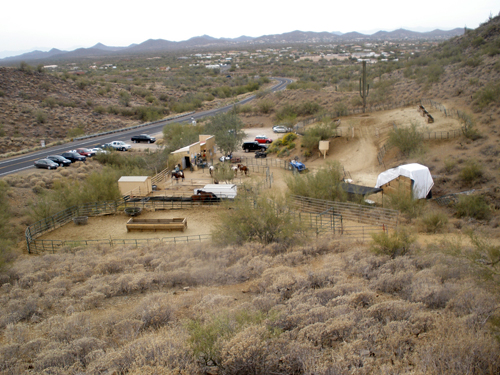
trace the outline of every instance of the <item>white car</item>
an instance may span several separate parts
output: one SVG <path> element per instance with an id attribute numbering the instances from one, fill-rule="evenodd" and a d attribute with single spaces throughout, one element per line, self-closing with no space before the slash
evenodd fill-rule
<path id="1" fill-rule="evenodd" d="M 110 142 L 109 145 L 119 151 L 128 151 L 131 147 L 131 145 L 126 143 L 122 141 L 112 141 L 114 142 Z"/>
<path id="2" fill-rule="evenodd" d="M 292 132 L 293 130 L 293 129 L 282 125 L 278 125 L 273 127 L 273 131 L 276 133 L 285 133 Z"/>

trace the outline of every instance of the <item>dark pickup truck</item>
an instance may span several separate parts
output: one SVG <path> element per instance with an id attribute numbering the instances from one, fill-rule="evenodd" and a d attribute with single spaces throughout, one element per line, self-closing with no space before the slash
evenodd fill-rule
<path id="1" fill-rule="evenodd" d="M 156 138 L 148 135 L 146 134 L 142 134 L 134 136 L 131 137 L 131 141 L 135 143 L 145 142 L 150 143 L 154 143 L 156 140 Z"/>

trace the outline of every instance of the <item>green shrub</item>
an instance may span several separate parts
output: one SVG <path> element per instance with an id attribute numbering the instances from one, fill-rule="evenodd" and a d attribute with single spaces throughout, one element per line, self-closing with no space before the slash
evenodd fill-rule
<path id="1" fill-rule="evenodd" d="M 410 127 L 399 127 L 390 131 L 389 134 L 388 145 L 391 147 L 396 147 L 402 152 L 404 156 L 409 157 L 413 153 L 418 151 L 422 149 L 423 141 L 423 134 L 417 129 L 417 125 L 413 122 Z"/>
<path id="2" fill-rule="evenodd" d="M 238 107 L 238 111 L 241 113 L 251 113 L 252 111 L 252 106 L 250 104 L 246 104 Z"/>
<path id="3" fill-rule="evenodd" d="M 473 95 L 473 100 L 474 98 L 473 104 L 477 109 L 481 110 L 493 102 L 498 102 L 500 99 L 500 85 L 499 81 L 494 83 L 490 83 L 483 88 L 479 90 Z"/>
<path id="4" fill-rule="evenodd" d="M 472 186 L 478 179 L 482 178 L 484 173 L 482 165 L 473 160 L 469 160 L 459 173 L 459 177 L 462 182 L 467 185 Z"/>
<path id="5" fill-rule="evenodd" d="M 35 113 L 35 117 L 37 122 L 40 123 L 45 123 L 47 120 L 47 115 L 44 111 L 40 110 L 37 110 Z"/>
<path id="6" fill-rule="evenodd" d="M 98 113 L 99 114 L 103 114 L 107 112 L 105 111 L 107 111 L 105 107 L 101 105 L 99 105 L 93 108 L 94 112 Z"/>
<path id="7" fill-rule="evenodd" d="M 375 233 L 372 234 L 371 250 L 377 254 L 382 255 L 388 255 L 393 259 L 397 256 L 403 256 L 409 252 L 412 244 L 416 241 L 416 236 L 411 233 L 409 229 L 403 228 L 399 228 L 399 229 L 389 234 L 385 232 Z"/>
<path id="8" fill-rule="evenodd" d="M 264 244 L 276 243 L 281 245 L 287 247 L 300 242 L 305 239 L 307 234 L 302 226 L 288 208 L 288 204 L 282 196 L 272 195 L 257 194 L 253 196 L 244 196 L 239 194 L 231 206 L 231 210 L 224 211 L 219 215 L 220 221 L 212 232 L 213 241 L 221 245 L 240 245 L 247 242 L 258 242 Z"/>
<path id="9" fill-rule="evenodd" d="M 397 210 L 406 215 L 410 219 L 420 216 L 422 212 L 425 205 L 425 199 L 414 199 L 413 195 L 409 190 L 405 189 L 403 185 L 399 185 L 397 189 L 390 194 L 387 194 L 387 203 L 390 208 Z"/>
<path id="10" fill-rule="evenodd" d="M 131 98 L 130 92 L 122 90 L 119 94 L 119 100 L 120 104 L 126 107 L 129 106 Z"/>
<path id="11" fill-rule="evenodd" d="M 445 213 L 436 211 L 431 211 L 423 215 L 420 219 L 420 223 L 424 231 L 428 233 L 438 233 L 443 231 L 446 227 L 448 223 L 448 217 Z"/>
<path id="12" fill-rule="evenodd" d="M 458 217 L 469 217 L 474 218 L 478 220 L 488 220 L 491 216 L 491 210 L 484 197 L 480 195 L 461 195 L 458 202 L 456 206 L 456 213 Z"/>
<path id="13" fill-rule="evenodd" d="M 337 162 L 332 163 L 328 162 L 326 165 L 317 170 L 316 173 L 300 174 L 295 174 L 289 177 L 285 180 L 291 194 L 296 195 L 305 196 L 313 198 L 337 201 L 346 201 L 346 195 L 340 184 L 343 180 L 344 174 L 343 167 Z"/>
<path id="14" fill-rule="evenodd" d="M 274 104 L 271 100 L 265 99 L 261 99 L 257 104 L 258 111 L 261 113 L 266 114 L 270 113 L 274 108 Z"/>

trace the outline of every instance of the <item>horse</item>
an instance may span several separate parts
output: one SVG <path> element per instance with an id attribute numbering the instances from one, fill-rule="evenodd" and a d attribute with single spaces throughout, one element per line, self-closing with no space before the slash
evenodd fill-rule
<path id="1" fill-rule="evenodd" d="M 221 201 L 220 200 L 215 194 L 214 194 L 210 192 L 206 192 L 201 190 L 198 190 L 196 195 L 192 195 L 191 197 L 192 201 L 199 201 L 203 203 L 209 202 L 208 203 Z"/>
<path id="2" fill-rule="evenodd" d="M 215 170 L 215 168 L 213 165 L 209 167 L 209 172 L 211 177 L 212 177 Z"/>
<path id="3" fill-rule="evenodd" d="M 247 167 L 241 164 L 238 164 L 237 167 L 241 172 L 243 175 L 243 172 L 246 176 L 248 174 L 249 170 Z"/>
<path id="4" fill-rule="evenodd" d="M 239 167 L 237 166 L 232 166 L 231 169 L 233 172 L 236 177 L 237 175 L 237 174 Z"/>
<path id="5" fill-rule="evenodd" d="M 177 182 L 179 178 L 181 178 L 183 182 L 184 180 L 184 175 L 183 171 L 179 171 L 179 172 L 172 171 L 171 174 L 171 178 L 175 178 Z"/>

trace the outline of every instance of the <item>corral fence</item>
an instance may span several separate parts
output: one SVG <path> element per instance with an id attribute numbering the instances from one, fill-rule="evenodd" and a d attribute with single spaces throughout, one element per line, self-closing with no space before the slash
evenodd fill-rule
<path id="1" fill-rule="evenodd" d="M 290 197 L 292 198 L 291 208 L 298 212 L 318 214 L 330 209 L 335 214 L 341 215 L 344 222 L 347 221 L 388 228 L 396 228 L 398 224 L 399 212 L 395 210 L 357 204 L 348 202 L 339 202 L 294 195 Z"/>
<path id="2" fill-rule="evenodd" d="M 96 245 L 113 246 L 121 245 L 138 247 L 147 245 L 160 243 L 181 244 L 211 240 L 211 234 L 202 234 L 200 235 L 183 236 L 145 239 L 118 239 L 82 240 L 33 240 L 29 248 L 31 254 L 54 253 L 61 251 L 65 249 L 69 250 L 78 248 L 82 246 Z"/>
<path id="3" fill-rule="evenodd" d="M 151 210 L 160 210 L 190 208 L 201 205 L 204 203 L 189 201 L 180 197 L 169 201 L 146 199 L 148 198 L 131 201 L 124 200 L 97 202 L 69 208 L 37 222 L 27 228 L 25 232 L 28 253 L 33 254 L 58 251 L 64 248 L 69 248 L 92 244 L 115 245 L 129 245 L 136 246 L 145 245 L 155 242 L 172 243 L 176 244 L 197 241 L 204 241 L 210 239 L 210 235 L 201 235 L 144 239 L 109 239 L 69 241 L 61 240 L 41 240 L 36 238 L 47 232 L 58 228 L 70 222 L 75 218 L 85 216 L 89 217 L 106 215 L 121 212 L 128 207 L 138 207 Z M 315 231 L 317 235 L 324 234 L 332 235 L 333 237 L 346 236 L 363 240 L 376 231 L 386 231 L 390 228 L 396 228 L 398 223 L 398 211 L 387 209 L 342 202 L 337 202 L 299 196 L 292 196 L 292 203 L 289 208 L 290 213 L 305 227 Z M 346 221 L 367 224 L 363 226 L 346 225 Z M 217 201 L 210 204 L 219 204 Z"/>
<path id="4" fill-rule="evenodd" d="M 50 240 L 36 240 L 43 234 L 58 228 L 70 222 L 77 217 L 85 216 L 89 217 L 100 216 L 122 212 L 128 207 L 138 207 L 151 210 L 160 210 L 190 208 L 205 204 L 199 201 L 196 202 L 184 200 L 180 196 L 178 200 L 164 201 L 151 200 L 146 198 L 134 201 L 121 200 L 90 203 L 79 206 L 74 206 L 59 212 L 49 217 L 43 219 L 27 227 L 25 231 L 28 253 L 35 254 L 47 250 L 51 251 L 57 248 L 77 243 L 81 244 L 100 243 L 102 242 L 110 244 L 125 244 L 126 241 L 130 244 L 138 243 L 143 243 L 148 240 L 114 240 L 116 239 L 105 240 L 58 241 Z M 206 239 L 205 237 L 199 239 L 198 236 L 187 236 L 192 238 L 193 241 Z M 184 236 L 172 241 L 182 242 L 181 238 L 187 238 Z M 163 243 L 171 240 L 167 238 L 163 238 Z M 210 204 L 219 204 L 219 202 L 211 202 Z"/>

